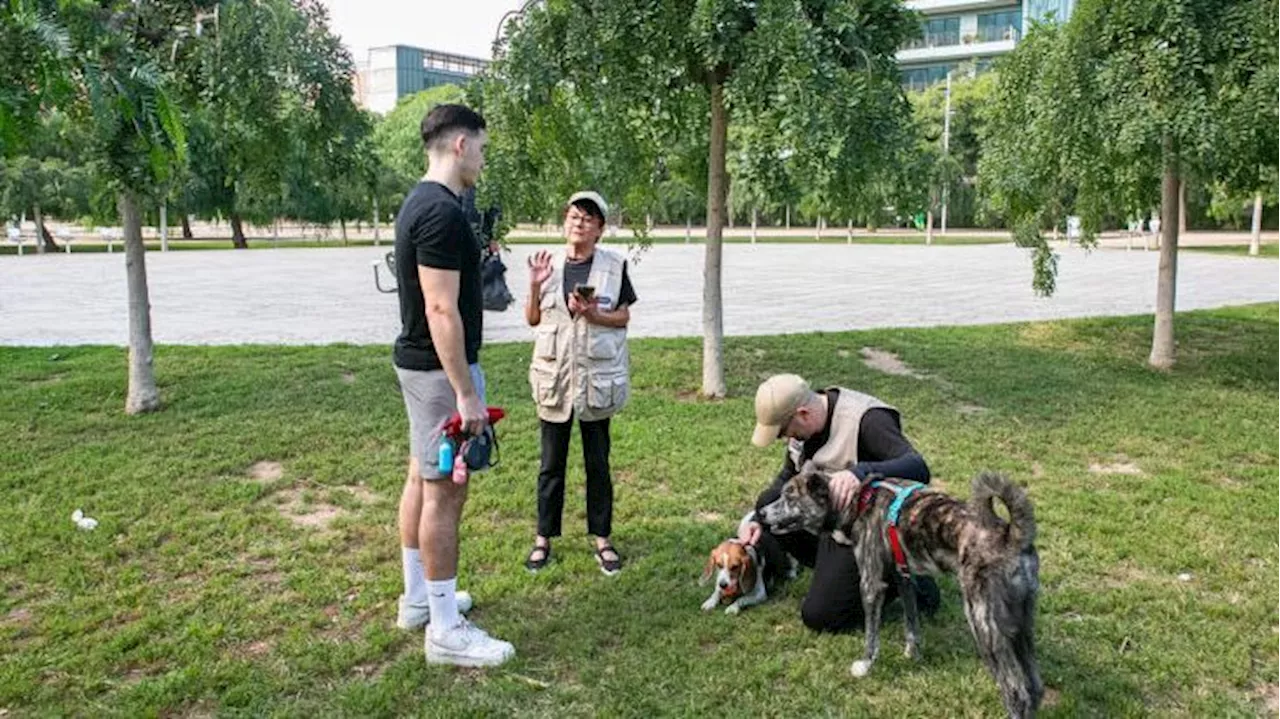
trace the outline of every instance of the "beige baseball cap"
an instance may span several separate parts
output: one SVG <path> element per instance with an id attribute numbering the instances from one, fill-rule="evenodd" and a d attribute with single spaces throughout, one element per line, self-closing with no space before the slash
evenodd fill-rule
<path id="1" fill-rule="evenodd" d="M 793 374 L 782 374 L 772 376 L 759 386 L 755 400 L 756 426 L 752 436 L 752 443 L 759 447 L 766 447 L 777 439 L 782 428 L 811 394 L 810 385 L 802 378 Z"/>
<path id="2" fill-rule="evenodd" d="M 565 205 L 570 205 L 581 200 L 586 200 L 596 205 L 599 210 L 602 217 L 608 219 L 608 208 L 607 204 L 601 195 L 594 191 L 580 191 L 573 194 Z"/>

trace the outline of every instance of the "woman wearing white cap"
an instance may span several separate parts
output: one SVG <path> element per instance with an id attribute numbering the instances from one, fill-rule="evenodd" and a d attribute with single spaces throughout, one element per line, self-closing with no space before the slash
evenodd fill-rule
<path id="1" fill-rule="evenodd" d="M 550 539 L 561 535 L 566 466 L 573 419 L 578 419 L 585 465 L 588 532 L 595 536 L 597 562 L 606 575 L 616 575 L 622 567 L 621 557 L 611 544 L 613 492 L 609 463 L 610 445 L 609 420 L 625 403 L 629 395 L 629 357 L 625 335 L 631 307 L 637 299 L 629 278 L 624 255 L 598 247 L 608 209 L 602 197 L 594 191 L 575 192 L 566 205 L 564 224 L 567 245 L 561 253 L 541 251 L 529 259 L 531 292 L 525 310 L 528 324 L 535 329 L 535 342 L 529 377 L 541 425 L 541 461 L 537 487 L 538 523 L 534 546 L 524 564 L 535 573 L 551 560 Z"/>

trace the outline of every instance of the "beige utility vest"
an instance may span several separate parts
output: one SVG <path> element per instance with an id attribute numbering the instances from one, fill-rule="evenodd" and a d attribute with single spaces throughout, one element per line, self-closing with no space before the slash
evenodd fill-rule
<path id="1" fill-rule="evenodd" d="M 820 471 L 831 473 L 852 468 L 859 460 L 857 454 L 860 425 L 863 416 L 869 409 L 880 408 L 890 410 L 896 417 L 900 417 L 898 410 L 871 396 L 845 388 L 835 387 L 838 397 L 831 419 L 830 433 L 827 443 L 820 448 L 811 459 Z M 791 439 L 788 445 L 788 453 L 795 467 L 802 468 L 803 440 Z"/>
<path id="2" fill-rule="evenodd" d="M 586 422 L 609 418 L 625 404 L 629 396 L 629 355 L 626 340 L 626 329 L 589 324 L 583 317 L 571 318 L 563 290 L 563 274 L 566 258 L 563 250 L 553 259 L 553 272 L 541 287 L 541 321 L 535 328 L 534 350 L 529 372 L 529 379 L 539 418 L 551 422 L 565 422 L 574 416 Z M 600 301 L 599 308 L 605 312 L 616 309 L 622 286 L 624 255 L 596 246 L 588 281 Z"/>

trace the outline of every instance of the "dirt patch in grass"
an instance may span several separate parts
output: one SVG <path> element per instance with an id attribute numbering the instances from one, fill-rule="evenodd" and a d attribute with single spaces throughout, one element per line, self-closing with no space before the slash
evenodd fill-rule
<path id="1" fill-rule="evenodd" d="M 860 351 L 864 364 L 873 369 L 890 375 L 910 377 L 915 379 L 926 380 L 929 376 L 914 369 L 905 364 L 895 353 L 870 347 L 863 347 Z"/>
<path id="2" fill-rule="evenodd" d="M 6 625 L 24 627 L 29 625 L 33 617 L 33 613 L 28 609 L 20 607 L 8 612 L 0 623 Z"/>
<path id="3" fill-rule="evenodd" d="M 366 487 L 361 485 L 347 487 L 346 490 L 357 500 L 363 504 L 375 504 L 382 498 Z"/>
<path id="4" fill-rule="evenodd" d="M 710 523 L 720 523 L 724 518 L 721 514 L 714 512 L 699 512 L 696 516 L 699 522 Z"/>
<path id="5" fill-rule="evenodd" d="M 1099 583 L 1102 587 L 1110 589 L 1126 589 L 1138 584 L 1168 586 L 1191 581 L 1195 578 L 1185 574 L 1157 572 L 1137 565 L 1130 561 L 1123 561 L 1113 565 L 1106 572 Z"/>
<path id="6" fill-rule="evenodd" d="M 257 462 L 249 468 L 248 473 L 249 477 L 254 481 L 264 483 L 275 481 L 279 479 L 283 476 L 283 466 L 279 462 L 267 460 Z"/>
<path id="7" fill-rule="evenodd" d="M 320 499 L 310 499 L 307 495 L 309 490 L 314 493 L 319 493 L 314 488 L 307 486 L 294 486 L 271 493 L 278 512 L 296 526 L 312 529 L 326 529 L 336 519 L 349 513 L 351 510 Z M 332 492 L 345 493 L 354 499 L 360 505 L 371 504 L 378 501 L 380 497 L 367 488 L 358 486 L 332 488 Z"/>
<path id="8" fill-rule="evenodd" d="M 312 529 L 325 529 L 338 517 L 346 513 L 342 508 L 321 501 L 309 502 L 304 499 L 304 489 L 294 487 L 275 492 L 276 510 L 296 526 Z"/>
<path id="9" fill-rule="evenodd" d="M 1228 489 L 1238 489 L 1244 484 L 1241 480 L 1225 475 L 1215 475 L 1213 478 L 1213 482 L 1219 486 Z"/>
<path id="10" fill-rule="evenodd" d="M 258 640 L 243 646 L 239 651 L 243 656 L 252 657 L 256 657 L 264 655 L 270 652 L 273 648 L 270 642 L 262 640 Z"/>
<path id="11" fill-rule="evenodd" d="M 958 413 L 965 416 L 970 416 L 981 415 L 989 412 L 989 408 L 976 404 L 962 403 L 957 406 Z"/>
<path id="12" fill-rule="evenodd" d="M 1280 715 L 1280 693 L 1277 684 L 1266 684 L 1257 688 L 1254 692 L 1267 716 L 1275 717 Z"/>
<path id="13" fill-rule="evenodd" d="M 700 392 L 697 390 L 681 390 L 676 392 L 675 398 L 680 402 L 695 403 L 701 400 Z"/>
<path id="14" fill-rule="evenodd" d="M 1134 462 L 1122 458 L 1109 463 L 1103 463 L 1097 462 L 1089 464 L 1088 471 L 1095 474 L 1139 476 L 1144 474 L 1140 467 Z"/>
<path id="15" fill-rule="evenodd" d="M 356 375 L 349 371 L 344 371 L 341 375 L 342 381 L 346 384 L 354 384 L 356 381 Z"/>
<path id="16" fill-rule="evenodd" d="M 1045 687 L 1041 705 L 1041 708 L 1054 708 L 1060 703 L 1061 695 L 1059 691 L 1049 687 Z"/>

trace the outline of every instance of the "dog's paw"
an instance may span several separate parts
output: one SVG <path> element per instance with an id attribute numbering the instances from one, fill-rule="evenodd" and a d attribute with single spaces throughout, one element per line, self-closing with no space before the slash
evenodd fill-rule
<path id="1" fill-rule="evenodd" d="M 718 604 L 717 598 L 713 597 L 708 599 L 702 603 L 701 608 L 704 611 L 710 611 L 715 609 Z"/>
<path id="2" fill-rule="evenodd" d="M 735 603 L 726 608 L 725 613 L 729 615 L 738 615 L 741 611 L 741 607 Z"/>
<path id="3" fill-rule="evenodd" d="M 867 676 L 870 671 L 872 666 L 872 662 L 865 660 L 856 660 L 852 665 L 850 670 L 852 677 L 861 678 Z"/>

